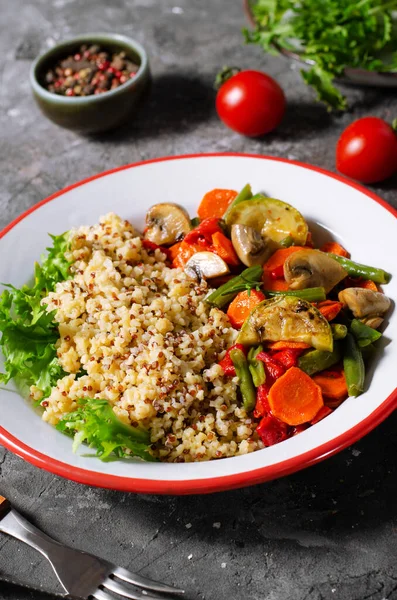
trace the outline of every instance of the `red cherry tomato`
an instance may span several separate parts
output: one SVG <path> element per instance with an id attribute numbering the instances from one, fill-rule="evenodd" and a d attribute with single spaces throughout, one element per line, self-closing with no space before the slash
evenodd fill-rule
<path id="1" fill-rule="evenodd" d="M 280 124 L 285 112 L 286 101 L 283 90 L 276 81 L 269 76 L 261 72 L 253 70 L 247 70 L 235 74 L 220 87 L 216 99 L 216 108 L 219 118 L 231 129 L 241 134 L 251 137 L 259 136 L 270 132 Z"/>
<path id="2" fill-rule="evenodd" d="M 348 126 L 342 133 L 338 141 L 336 151 L 336 167 L 340 172 L 349 177 L 368 184 L 381 181 L 393 175 L 397 170 L 397 135 L 391 126 L 382 119 L 375 117 L 366 117 L 357 120 Z"/>

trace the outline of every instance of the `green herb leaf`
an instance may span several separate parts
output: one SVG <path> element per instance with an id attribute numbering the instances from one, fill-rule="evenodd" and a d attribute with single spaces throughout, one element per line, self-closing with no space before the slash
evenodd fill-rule
<path id="1" fill-rule="evenodd" d="M 303 70 L 300 71 L 305 82 L 316 90 L 317 94 L 317 99 L 327 105 L 329 112 L 333 109 L 344 111 L 347 107 L 346 99 L 336 87 L 333 83 L 333 76 L 325 70 L 316 66 L 307 71 Z"/>
<path id="2" fill-rule="evenodd" d="M 300 0 L 256 0 L 252 5 L 252 11 L 256 24 L 255 31 L 242 30 L 246 42 L 260 45 L 266 52 L 274 54 L 286 49 L 296 52 L 313 67 L 306 71 L 301 71 L 304 81 L 317 91 L 318 99 L 326 104 L 329 109 L 345 110 L 347 106 L 345 97 L 333 86 L 334 79 L 343 76 L 346 67 L 384 72 L 397 71 L 397 21 L 393 13 L 397 8 L 397 0 Z"/>
<path id="3" fill-rule="evenodd" d="M 0 344 L 5 360 L 4 366 L 5 372 L 0 374 L 0 383 L 7 383 L 10 379 L 15 378 L 24 386 L 36 385 L 43 392 L 43 398 L 49 396 L 51 389 L 61 377 L 65 374 L 58 361 L 56 351 L 55 344 L 59 336 L 57 326 L 54 322 L 54 312 L 48 312 L 45 305 L 40 304 L 42 300 L 49 292 L 54 290 L 57 283 L 70 277 L 69 272 L 70 264 L 65 257 L 65 253 L 70 246 L 67 233 L 59 236 L 52 236 L 53 246 L 47 249 L 48 253 L 40 265 L 36 262 L 34 282 L 32 286 L 25 285 L 18 289 L 10 285 L 5 289 L 0 297 L 0 331 L 1 335 Z"/>
<path id="4" fill-rule="evenodd" d="M 82 443 L 86 443 L 91 448 L 97 449 L 95 455 L 104 461 L 114 458 L 131 458 L 132 455 L 137 456 L 147 461 L 155 461 L 154 457 L 149 453 L 150 435 L 145 429 L 124 424 L 118 419 L 108 401 L 101 399 L 78 399 L 78 409 L 71 413 L 65 414 L 56 426 L 58 430 L 74 438 L 73 451 L 75 452 Z"/>

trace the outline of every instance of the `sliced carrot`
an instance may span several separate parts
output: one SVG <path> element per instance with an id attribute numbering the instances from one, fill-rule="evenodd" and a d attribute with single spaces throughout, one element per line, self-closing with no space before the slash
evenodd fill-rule
<path id="1" fill-rule="evenodd" d="M 283 276 L 283 266 L 287 258 L 296 251 L 304 249 L 300 246 L 293 246 L 286 248 L 282 248 L 278 250 L 268 259 L 263 268 L 263 275 L 264 289 L 271 291 L 286 291 L 289 287 Z"/>
<path id="2" fill-rule="evenodd" d="M 358 287 L 366 289 L 369 289 L 373 291 L 383 291 L 379 289 L 376 283 L 371 280 L 366 280 L 359 278 L 355 278 L 347 277 L 344 281 L 344 283 L 345 287 Z"/>
<path id="3" fill-rule="evenodd" d="M 280 351 L 290 349 L 299 349 L 303 350 L 308 349 L 311 347 L 309 344 L 302 342 L 276 341 L 278 342 L 271 342 L 267 344 L 267 347 L 272 350 L 276 351 Z"/>
<path id="4" fill-rule="evenodd" d="M 271 272 L 277 269 L 278 267 L 283 266 L 287 258 L 292 254 L 300 250 L 305 249 L 301 246 L 291 246 L 287 248 L 281 248 L 277 250 L 273 254 L 264 265 L 264 271 Z"/>
<path id="5" fill-rule="evenodd" d="M 262 280 L 264 284 L 264 289 L 271 291 L 285 291 L 289 289 L 289 284 L 283 279 L 273 279 L 269 272 L 264 271 L 263 273 Z"/>
<path id="6" fill-rule="evenodd" d="M 175 257 L 172 262 L 172 266 L 176 268 L 178 267 L 183 268 L 190 257 L 194 255 L 195 253 L 203 251 L 203 246 L 199 244 L 189 244 L 184 241 L 182 241 L 179 246 L 175 253 Z"/>
<path id="7" fill-rule="evenodd" d="M 321 389 L 324 397 L 331 400 L 339 400 L 344 399 L 348 396 L 348 392 L 344 372 L 343 370 L 339 371 L 335 370 L 325 370 L 313 376 L 313 380 Z"/>
<path id="8" fill-rule="evenodd" d="M 361 282 L 360 280 L 360 284 L 361 285 L 357 286 L 365 289 L 368 289 L 374 291 L 380 291 L 376 283 L 371 280 L 362 280 Z"/>
<path id="9" fill-rule="evenodd" d="M 333 412 L 331 408 L 328 406 L 324 405 L 315 416 L 311 421 L 311 425 L 314 425 Z"/>
<path id="10" fill-rule="evenodd" d="M 179 252 L 182 245 L 182 242 L 178 242 L 173 245 L 168 249 L 169 255 L 171 262 L 175 260 Z"/>
<path id="11" fill-rule="evenodd" d="M 341 302 L 329 300 L 327 300 L 318 303 L 317 306 L 318 309 L 327 320 L 330 321 L 334 319 L 339 313 L 343 306 Z"/>
<path id="12" fill-rule="evenodd" d="M 201 220 L 210 217 L 222 217 L 231 203 L 237 195 L 237 191 L 226 189 L 214 189 L 205 194 L 199 206 L 197 213 Z"/>
<path id="13" fill-rule="evenodd" d="M 254 307 L 265 299 L 264 293 L 251 289 L 249 297 L 247 291 L 243 291 L 238 294 L 231 303 L 227 311 L 227 314 L 233 327 L 237 328 L 241 327 L 251 311 Z"/>
<path id="14" fill-rule="evenodd" d="M 324 252 L 332 253 L 343 257 L 350 258 L 350 253 L 342 246 L 336 242 L 328 242 L 322 245 L 320 249 L 320 250 Z"/>
<path id="15" fill-rule="evenodd" d="M 321 389 L 307 374 L 297 367 L 291 367 L 277 380 L 270 389 L 268 400 L 272 415 L 291 426 L 299 425 L 303 423 L 310 422 L 317 414 L 324 404 Z"/>
<path id="16" fill-rule="evenodd" d="M 240 265 L 240 261 L 235 251 L 232 243 L 230 239 L 220 232 L 215 232 L 217 233 L 212 234 L 212 241 L 213 251 L 224 260 L 227 264 L 232 266 L 236 266 Z"/>

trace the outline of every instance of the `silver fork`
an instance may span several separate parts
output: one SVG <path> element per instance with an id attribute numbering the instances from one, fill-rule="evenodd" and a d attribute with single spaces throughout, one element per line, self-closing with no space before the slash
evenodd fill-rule
<path id="1" fill-rule="evenodd" d="M 182 595 L 185 591 L 146 578 L 115 565 L 94 555 L 67 547 L 57 542 L 39 530 L 12 508 L 8 500 L 0 495 L 0 532 L 8 534 L 24 542 L 37 550 L 48 559 L 67 596 L 82 600 L 93 598 L 97 600 L 116 600 L 110 592 L 134 600 L 149 600 L 153 598 L 165 600 L 168 595 Z M 135 588 L 128 586 L 132 584 Z"/>

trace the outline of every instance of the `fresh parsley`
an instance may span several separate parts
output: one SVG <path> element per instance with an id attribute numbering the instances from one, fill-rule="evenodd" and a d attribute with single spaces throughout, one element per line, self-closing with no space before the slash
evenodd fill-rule
<path id="1" fill-rule="evenodd" d="M 23 386 L 35 385 L 43 394 L 43 398 L 48 397 L 57 380 L 65 374 L 58 361 L 55 345 L 59 335 L 57 325 L 54 321 L 54 311 L 48 312 L 45 305 L 41 304 L 42 299 L 50 292 L 54 290 L 56 284 L 69 278 L 70 263 L 65 259 L 65 253 L 70 247 L 67 233 L 57 236 L 51 236 L 53 243 L 52 247 L 47 248 L 48 254 L 42 260 L 42 264 L 36 263 L 34 273 L 34 282 L 32 286 L 24 285 L 19 289 L 11 285 L 7 285 L 0 297 L 0 346 L 5 359 L 4 364 L 5 373 L 0 373 L 0 383 L 7 384 L 12 377 Z"/>
<path id="2" fill-rule="evenodd" d="M 397 71 L 397 23 L 392 14 L 397 8 L 397 0 L 257 0 L 252 5 L 252 11 L 257 25 L 254 31 L 243 30 L 246 42 L 260 45 L 266 52 L 277 54 L 283 49 L 298 51 L 302 58 L 310 62 L 314 65 L 301 71 L 304 81 L 315 89 L 319 100 L 325 103 L 329 109 L 345 110 L 347 106 L 346 98 L 334 85 L 335 78 L 342 77 L 347 67 L 383 72 Z"/>
<path id="3" fill-rule="evenodd" d="M 155 461 L 154 457 L 148 451 L 150 440 L 149 432 L 142 428 L 125 424 L 120 421 L 107 401 L 102 399 L 78 399 L 78 407 L 74 412 L 65 414 L 56 426 L 58 430 L 74 438 L 73 447 L 74 453 L 84 441 L 91 448 L 97 449 L 95 455 L 104 461 L 109 460 L 113 457 L 118 458 L 131 458 L 132 455 L 137 456 L 147 461 Z"/>

